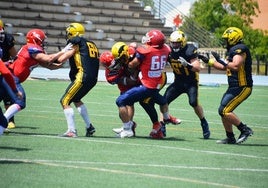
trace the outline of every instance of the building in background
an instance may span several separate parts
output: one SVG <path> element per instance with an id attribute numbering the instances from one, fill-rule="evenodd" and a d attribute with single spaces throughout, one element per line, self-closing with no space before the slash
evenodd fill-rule
<path id="1" fill-rule="evenodd" d="M 268 0 L 258 0 L 258 2 L 259 8 L 261 12 L 258 15 L 258 17 L 254 17 L 253 20 L 252 28 L 253 27 L 255 29 L 267 30 L 265 31 L 268 32 Z"/>

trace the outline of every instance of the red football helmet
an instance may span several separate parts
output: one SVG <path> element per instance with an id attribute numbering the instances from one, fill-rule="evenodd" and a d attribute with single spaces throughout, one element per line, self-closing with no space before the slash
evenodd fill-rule
<path id="1" fill-rule="evenodd" d="M 100 57 L 100 61 L 101 65 L 105 67 L 106 68 L 111 70 L 115 68 L 114 65 L 115 63 L 114 58 L 111 51 L 103 51 L 105 52 L 101 53 Z"/>
<path id="2" fill-rule="evenodd" d="M 153 29 L 146 33 L 146 35 L 142 37 L 142 43 L 157 48 L 161 48 L 165 42 L 165 35 L 159 30 Z"/>
<path id="3" fill-rule="evenodd" d="M 43 31 L 39 29 L 33 29 L 29 31 L 26 36 L 27 42 L 28 43 L 32 43 L 43 47 L 44 46 L 44 42 L 47 37 L 46 36 L 44 32 L 45 31 Z"/>

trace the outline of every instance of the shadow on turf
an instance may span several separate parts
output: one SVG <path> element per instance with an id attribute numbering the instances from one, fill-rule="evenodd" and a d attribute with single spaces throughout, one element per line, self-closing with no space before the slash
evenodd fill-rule
<path id="1" fill-rule="evenodd" d="M 25 128 L 30 129 L 39 129 L 39 127 L 25 126 L 16 126 L 16 129 L 27 129 Z"/>
<path id="2" fill-rule="evenodd" d="M 14 131 L 10 131 L 5 133 L 6 135 L 11 134 L 26 135 L 38 135 L 53 136 L 59 136 L 56 134 L 48 134 L 36 133 L 22 132 Z"/>
<path id="3" fill-rule="evenodd" d="M 186 140 L 178 138 L 172 137 L 166 137 L 162 139 L 153 139 L 148 136 L 137 136 L 129 138 L 122 138 L 114 136 L 97 136 L 95 135 L 90 138 L 108 138 L 123 139 L 143 139 L 152 140 L 167 141 L 186 141 Z"/>
<path id="4" fill-rule="evenodd" d="M 0 164 L 21 164 L 26 162 L 23 161 L 14 161 L 6 160 L 2 160 L 1 159 Z"/>
<path id="5" fill-rule="evenodd" d="M 166 137 L 162 139 L 153 139 L 148 136 L 134 136 L 136 137 L 126 138 L 122 138 L 125 139 L 144 139 L 151 140 L 168 141 L 185 141 L 187 140 L 179 138 L 173 137 Z M 8 135 L 9 134 L 27 135 L 38 135 L 53 136 L 60 137 L 59 134 L 50 134 L 34 133 L 24 132 L 12 131 L 7 132 L 9 133 L 4 133 Z M 115 136 L 97 136 L 95 135 L 90 137 L 80 136 L 78 134 L 78 138 L 108 138 L 123 139 Z M 73 139 L 75 139 L 74 137 Z"/>
<path id="6" fill-rule="evenodd" d="M 0 149 L 10 150 L 23 151 L 27 151 L 32 150 L 28 148 L 24 148 L 12 147 L 4 146 L 0 146 Z"/>
<path id="7" fill-rule="evenodd" d="M 242 143 L 240 144 L 236 144 L 239 146 L 249 146 L 262 147 L 268 147 L 268 144 L 254 144 L 246 143 Z"/>

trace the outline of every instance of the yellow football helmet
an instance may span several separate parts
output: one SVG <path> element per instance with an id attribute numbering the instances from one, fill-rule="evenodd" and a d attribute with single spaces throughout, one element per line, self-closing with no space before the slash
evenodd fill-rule
<path id="1" fill-rule="evenodd" d="M 128 45 L 126 43 L 122 42 L 118 42 L 114 44 L 111 49 L 112 54 L 115 60 L 117 60 L 121 59 L 123 61 L 127 61 L 129 57 L 128 49 Z"/>
<path id="2" fill-rule="evenodd" d="M 227 44 L 227 45 L 232 46 L 236 44 L 242 40 L 243 38 L 243 34 L 242 30 L 236 27 L 230 27 L 228 28 L 224 31 L 224 32 L 222 36 L 222 38 L 226 40 Z"/>
<path id="3" fill-rule="evenodd" d="M 171 34 L 169 39 L 171 48 L 176 52 L 180 50 L 180 49 L 185 47 L 187 43 L 187 40 L 185 35 L 183 31 L 179 30 L 175 30 L 177 31 L 173 31 Z"/>
<path id="4" fill-rule="evenodd" d="M 117 42 L 112 46 L 111 51 L 114 59 L 112 65 L 113 63 L 112 68 L 114 69 L 118 69 L 124 64 L 128 63 L 129 59 L 129 49 L 127 44 L 123 42 Z"/>
<path id="5" fill-rule="evenodd" d="M 2 20 L 0 18 L 0 27 L 4 28 L 4 24 Z"/>
<path id="6" fill-rule="evenodd" d="M 77 36 L 81 36 L 85 34 L 85 29 L 83 25 L 79 23 L 71 23 L 71 24 L 67 26 L 66 31 L 66 37 L 69 39 Z"/>

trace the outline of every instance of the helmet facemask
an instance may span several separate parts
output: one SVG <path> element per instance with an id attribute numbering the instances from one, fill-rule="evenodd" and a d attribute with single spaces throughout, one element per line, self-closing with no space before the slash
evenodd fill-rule
<path id="1" fill-rule="evenodd" d="M 142 44 L 144 44 L 150 43 L 152 37 L 149 36 L 147 32 L 146 35 L 142 37 L 142 42 L 141 40 Z"/>
<path id="2" fill-rule="evenodd" d="M 177 52 L 181 50 L 179 49 L 181 49 L 183 45 L 182 46 L 182 42 L 170 42 L 170 45 L 174 52 Z"/>
<path id="3" fill-rule="evenodd" d="M 146 35 L 142 37 L 142 41 L 140 41 L 144 44 L 146 44 L 152 47 L 157 48 L 162 48 L 163 44 L 164 46 L 165 41 L 165 37 L 163 33 L 159 30 L 153 29 L 146 33 Z"/>
<path id="4" fill-rule="evenodd" d="M 185 47 L 187 43 L 186 37 L 184 33 L 185 32 L 183 32 L 179 30 L 175 31 L 171 34 L 169 39 L 171 48 L 172 48 L 174 52 L 178 52 L 181 49 Z"/>

